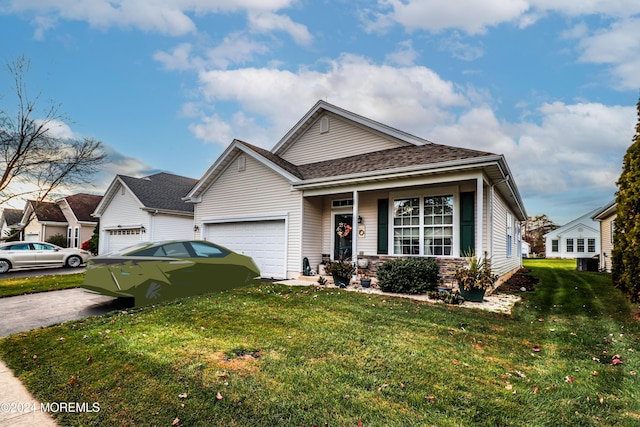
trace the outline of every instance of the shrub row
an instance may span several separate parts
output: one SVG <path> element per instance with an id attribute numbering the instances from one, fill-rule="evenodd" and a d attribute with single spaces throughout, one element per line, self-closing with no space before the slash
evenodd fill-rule
<path id="1" fill-rule="evenodd" d="M 378 268 L 377 273 L 378 284 L 381 290 L 387 292 L 414 294 L 427 293 L 425 292 L 436 290 L 440 281 L 439 266 L 435 260 L 431 259 L 410 258 L 406 259 L 395 259 L 384 262 Z"/>

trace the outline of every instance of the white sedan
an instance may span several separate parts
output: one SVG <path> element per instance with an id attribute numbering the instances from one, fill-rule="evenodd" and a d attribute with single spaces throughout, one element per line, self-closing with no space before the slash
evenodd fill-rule
<path id="1" fill-rule="evenodd" d="M 16 268 L 39 267 L 48 267 L 63 266 L 72 268 L 76 268 L 87 262 L 91 255 L 90 252 L 74 248 L 63 248 L 50 243 L 18 241 L 19 242 L 8 242 L 0 245 L 0 273 L 5 273 L 10 270 Z"/>

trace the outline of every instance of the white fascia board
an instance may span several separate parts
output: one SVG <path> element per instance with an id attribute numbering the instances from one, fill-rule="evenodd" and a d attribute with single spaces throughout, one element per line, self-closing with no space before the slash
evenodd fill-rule
<path id="1" fill-rule="evenodd" d="M 223 217 L 207 218 L 201 219 L 200 223 L 205 224 L 234 223 L 232 222 L 255 222 L 260 221 L 283 220 L 287 220 L 289 215 L 285 212 L 283 213 L 277 213 L 261 215 L 234 216 L 230 217 Z"/>
<path id="2" fill-rule="evenodd" d="M 138 204 L 140 209 L 144 209 L 145 207 L 143 203 L 139 199 L 136 195 L 125 183 L 120 177 L 121 176 L 117 175 L 108 188 L 104 196 L 99 203 L 96 208 L 92 216 L 100 218 L 102 214 L 106 209 L 113 198 L 117 192 L 118 184 L 125 188 L 125 190 L 131 194 Z"/>
<path id="3" fill-rule="evenodd" d="M 151 214 L 151 215 L 160 214 L 179 216 L 192 217 L 194 217 L 194 213 L 190 212 L 181 211 L 165 209 L 147 208 L 142 208 L 142 210 Z"/>
<path id="4" fill-rule="evenodd" d="M 369 128 L 417 146 L 431 144 L 432 142 L 399 130 L 376 121 L 369 119 L 321 100 L 320 100 L 298 121 L 294 127 L 290 129 L 276 145 L 272 148 L 271 152 L 276 154 L 304 125 L 320 110 L 324 110 Z"/>
<path id="5" fill-rule="evenodd" d="M 232 154 L 236 148 L 284 177 L 291 182 L 296 182 L 301 180 L 245 145 L 240 141 L 236 139 L 231 143 L 214 163 L 207 171 L 194 187 L 183 199 L 183 200 L 198 204 L 202 199 L 202 193 L 215 182 L 214 176 L 218 169 L 226 165 L 226 161 Z"/>

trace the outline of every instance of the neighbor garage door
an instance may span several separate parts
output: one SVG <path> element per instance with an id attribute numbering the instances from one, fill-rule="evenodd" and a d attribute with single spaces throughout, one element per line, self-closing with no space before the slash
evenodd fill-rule
<path id="1" fill-rule="evenodd" d="M 107 237 L 107 244 L 106 253 L 112 252 L 123 248 L 129 246 L 139 243 L 142 239 L 141 229 L 138 228 L 134 229 L 114 229 L 106 231 Z"/>
<path id="2" fill-rule="evenodd" d="M 233 222 L 229 223 L 207 224 L 205 234 L 206 240 L 219 244 L 239 253 L 252 257 L 260 270 L 262 277 L 285 278 L 286 274 L 285 256 L 286 252 L 285 229 L 285 220 L 269 220 L 267 221 Z"/>

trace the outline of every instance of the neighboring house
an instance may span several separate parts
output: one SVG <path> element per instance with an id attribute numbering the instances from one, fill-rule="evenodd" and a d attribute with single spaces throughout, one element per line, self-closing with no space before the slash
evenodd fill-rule
<path id="1" fill-rule="evenodd" d="M 67 228 L 66 232 L 67 242 L 67 247 L 74 248 L 80 248 L 82 243 L 90 239 L 98 222 L 92 215 L 102 198 L 102 196 L 83 193 L 73 195 L 61 198 L 55 201 L 62 211 L 67 221 Z"/>
<path id="2" fill-rule="evenodd" d="M 528 257 L 531 251 L 531 245 L 527 242 L 523 240 L 522 243 L 521 251 L 521 255 L 526 258 L 527 257 Z"/>
<path id="3" fill-rule="evenodd" d="M 143 241 L 150 241 L 194 238 L 193 205 L 184 202 L 183 198 L 198 181 L 194 179 L 165 173 L 160 173 L 141 178 L 117 175 L 108 188 L 103 198 L 92 215 L 100 219 L 100 236 L 99 253 L 102 254 Z"/>
<path id="4" fill-rule="evenodd" d="M 253 257 L 265 277 L 296 278 L 303 272 L 303 258 L 308 258 L 313 269 L 326 257 L 334 259 L 342 257 L 367 258 L 373 271 L 380 262 L 395 257 L 420 256 L 438 258 L 444 276 L 451 280 L 452 272 L 463 262 L 462 255 L 470 250 L 481 256 L 490 256 L 495 273 L 505 275 L 521 267 L 520 222 L 527 218 L 521 197 L 503 156 L 481 151 L 435 144 L 324 102 L 320 101 L 269 151 L 235 139 L 189 193 L 186 199 L 195 205 L 195 227 L 198 237 L 217 243 Z"/>
<path id="5" fill-rule="evenodd" d="M 544 235 L 545 241 L 545 254 L 547 258 L 561 258 L 565 259 L 582 258 L 590 258 L 599 254 L 600 250 L 600 239 L 599 224 L 591 218 L 597 210 L 594 210 Z"/>
<path id="6" fill-rule="evenodd" d="M 611 272 L 611 256 L 614 245 L 613 243 L 615 227 L 614 226 L 614 221 L 617 216 L 616 212 L 617 204 L 614 200 L 597 211 L 595 213 L 592 217 L 592 219 L 599 222 L 599 226 L 601 246 L 599 255 L 600 259 L 600 270 Z"/>
<path id="7" fill-rule="evenodd" d="M 15 240 L 22 240 L 22 232 L 21 230 L 22 226 L 21 222 L 23 214 L 22 210 L 6 208 L 7 209 L 3 209 L 0 219 L 1 227 L 1 237 L 5 238 L 14 233 L 18 232 L 18 236 Z"/>
<path id="8" fill-rule="evenodd" d="M 25 225 L 23 231 L 23 239 L 27 241 L 46 241 L 51 237 L 58 234 L 65 236 L 67 232 L 68 223 L 66 218 L 59 205 L 53 202 L 39 201 L 28 200 L 26 203 L 22 218 L 20 222 Z"/>

